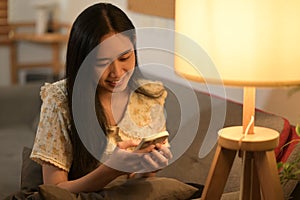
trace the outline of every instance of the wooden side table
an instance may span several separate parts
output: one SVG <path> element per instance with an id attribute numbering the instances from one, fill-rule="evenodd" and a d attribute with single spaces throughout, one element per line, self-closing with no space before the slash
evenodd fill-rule
<path id="1" fill-rule="evenodd" d="M 11 73 L 11 80 L 12 84 L 18 84 L 18 71 L 21 69 L 27 68 L 45 67 L 49 67 L 53 69 L 54 76 L 58 76 L 62 66 L 60 62 L 60 58 L 59 54 L 61 45 L 66 43 L 68 39 L 68 34 L 54 33 L 47 33 L 39 35 L 34 33 L 28 33 L 12 32 L 10 35 L 11 44 L 10 45 L 10 51 Z M 27 42 L 47 45 L 52 48 L 52 61 L 43 63 L 19 63 L 18 58 L 18 47 L 17 43 L 26 41 Z"/>

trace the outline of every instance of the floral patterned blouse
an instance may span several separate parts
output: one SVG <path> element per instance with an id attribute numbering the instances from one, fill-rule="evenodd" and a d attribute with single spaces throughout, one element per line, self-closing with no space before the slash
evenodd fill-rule
<path id="1" fill-rule="evenodd" d="M 72 162 L 73 157 L 72 152 L 72 145 L 70 140 L 69 133 L 71 128 L 70 115 L 67 102 L 66 80 L 62 80 L 51 84 L 47 83 L 41 88 L 40 96 L 43 102 L 40 115 L 40 119 L 32 152 L 30 158 L 40 164 L 51 164 L 59 168 L 69 172 Z M 110 154 L 116 146 L 116 143 L 120 140 L 134 139 L 135 140 L 141 140 L 142 137 L 149 136 L 158 132 L 165 130 L 164 104 L 167 93 L 161 82 L 154 82 L 146 80 L 140 80 L 140 84 L 143 90 L 153 95 L 152 98 L 137 92 L 132 92 L 129 99 L 125 112 L 118 126 L 114 126 L 108 127 L 108 131 L 107 135 L 108 141 L 104 154 Z"/>

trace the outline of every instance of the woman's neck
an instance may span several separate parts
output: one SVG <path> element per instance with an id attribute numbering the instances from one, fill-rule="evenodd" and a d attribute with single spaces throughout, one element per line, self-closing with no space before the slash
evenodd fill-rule
<path id="1" fill-rule="evenodd" d="M 98 90 L 97 93 L 99 100 L 102 104 L 110 104 L 115 101 L 116 101 L 116 102 L 125 98 L 126 100 L 126 96 L 128 98 L 130 93 L 130 89 L 127 87 L 126 89 L 120 92 L 114 92 L 116 93 L 104 91 Z"/>
<path id="2" fill-rule="evenodd" d="M 130 89 L 128 88 L 127 87 L 124 91 L 115 93 L 108 92 L 98 91 L 98 95 L 99 101 L 101 104 L 104 110 L 105 116 L 109 125 L 117 125 L 120 120 L 122 119 L 127 106 L 128 101 L 130 94 Z"/>

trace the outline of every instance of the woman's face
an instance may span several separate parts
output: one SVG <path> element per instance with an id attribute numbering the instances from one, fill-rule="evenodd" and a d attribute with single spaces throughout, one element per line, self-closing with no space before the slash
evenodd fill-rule
<path id="1" fill-rule="evenodd" d="M 99 88 L 102 92 L 109 92 L 111 93 L 124 91 L 127 87 L 129 80 L 133 73 L 135 65 L 135 58 L 134 47 L 129 38 L 121 34 L 110 33 L 106 35 L 102 38 L 97 57 L 96 66 L 96 72 L 99 78 L 98 84 Z"/>

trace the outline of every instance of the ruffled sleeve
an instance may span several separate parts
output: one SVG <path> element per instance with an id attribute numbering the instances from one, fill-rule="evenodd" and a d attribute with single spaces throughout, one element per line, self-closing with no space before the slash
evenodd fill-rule
<path id="1" fill-rule="evenodd" d="M 65 81 L 61 81 L 53 84 L 46 83 L 41 89 L 40 95 L 43 102 L 41 107 L 40 120 L 37 131 L 35 140 L 30 158 L 40 164 L 50 164 L 55 166 L 66 171 L 69 171 L 72 161 L 72 147 L 68 132 L 69 132 L 70 128 L 70 115 L 68 111 L 67 100 L 65 85 Z"/>

